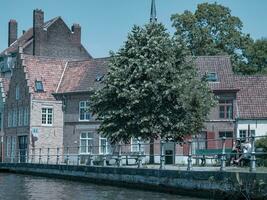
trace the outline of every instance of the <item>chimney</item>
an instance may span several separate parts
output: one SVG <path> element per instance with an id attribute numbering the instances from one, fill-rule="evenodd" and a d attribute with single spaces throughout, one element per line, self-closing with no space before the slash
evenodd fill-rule
<path id="1" fill-rule="evenodd" d="M 12 19 L 11 19 L 8 24 L 8 46 L 10 46 L 13 42 L 17 40 L 17 34 L 18 36 L 17 31 L 18 31 L 17 28 L 17 24 L 16 20 Z"/>
<path id="2" fill-rule="evenodd" d="M 41 45 L 43 38 L 43 33 L 44 17 L 44 13 L 43 11 L 39 9 L 35 9 L 33 12 L 33 55 L 37 55 L 37 56 L 41 55 Z"/>
<path id="3" fill-rule="evenodd" d="M 73 33 L 73 43 L 78 44 L 82 43 L 81 42 L 81 26 L 78 24 L 73 24 L 71 28 L 71 29 Z"/>
<path id="4" fill-rule="evenodd" d="M 44 13 L 43 11 L 39 9 L 35 9 L 33 12 L 33 28 L 37 28 L 43 26 L 44 24 Z"/>

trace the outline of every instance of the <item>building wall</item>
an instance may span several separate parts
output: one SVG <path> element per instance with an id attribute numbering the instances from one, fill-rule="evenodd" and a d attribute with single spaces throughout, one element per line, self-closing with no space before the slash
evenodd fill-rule
<path id="1" fill-rule="evenodd" d="M 237 120 L 237 137 L 240 137 L 239 132 L 241 130 L 248 130 L 248 126 L 250 126 L 250 130 L 255 130 L 255 136 L 267 136 L 267 120 L 239 120 L 241 119 Z"/>
<path id="2" fill-rule="evenodd" d="M 60 17 L 56 22 L 55 22 L 46 30 L 42 30 L 35 35 L 36 45 L 40 48 L 40 52 L 36 53 L 36 55 L 40 56 L 44 56 L 70 59 L 81 60 L 89 59 L 90 57 L 86 50 L 82 47 L 80 41 L 78 44 L 76 41 L 73 37 L 73 34 Z"/>

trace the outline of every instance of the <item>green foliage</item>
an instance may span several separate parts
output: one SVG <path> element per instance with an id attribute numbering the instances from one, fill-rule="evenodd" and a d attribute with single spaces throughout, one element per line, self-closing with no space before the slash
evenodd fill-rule
<path id="1" fill-rule="evenodd" d="M 177 38 L 171 38 L 162 24 L 151 23 L 143 27 L 134 26 L 123 47 L 116 53 L 112 53 L 109 65 L 109 71 L 103 83 L 103 88 L 95 93 L 92 98 L 92 110 L 102 122 L 100 127 L 99 132 L 110 139 L 114 143 L 120 141 L 128 142 L 133 137 L 139 137 L 146 140 L 170 136 L 175 139 L 182 139 L 183 136 L 195 133 L 201 129 L 208 113 L 215 102 L 213 96 L 206 82 L 199 79 L 196 74 L 196 70 L 193 63 L 193 59 L 186 57 L 188 53 L 182 42 Z"/>
<path id="2" fill-rule="evenodd" d="M 246 59 L 247 57 L 247 64 L 240 68 L 240 71 L 245 74 L 267 74 L 267 40 L 266 38 L 264 39 L 257 40 L 254 42 L 250 43 L 250 45 L 247 45 L 247 47 L 244 52 Z"/>
<path id="3" fill-rule="evenodd" d="M 242 29 L 243 25 L 239 18 L 231 15 L 231 10 L 228 8 L 223 6 L 216 3 L 208 4 L 210 3 L 203 3 L 198 5 L 197 10 L 193 13 L 189 11 L 185 11 L 184 13 L 172 15 L 171 19 L 176 30 L 175 34 L 181 36 L 183 40 L 187 45 L 191 52 L 193 56 L 214 55 L 230 55 L 232 59 L 235 71 L 242 71 L 242 67 L 249 67 L 246 65 L 246 59 L 244 56 L 244 51 L 252 42 L 250 36 L 242 33 Z"/>
<path id="4" fill-rule="evenodd" d="M 256 139 L 255 146 L 257 148 L 263 148 L 265 152 L 266 151 L 267 153 L 267 137 L 263 137 L 265 138 L 261 138 L 257 140 Z"/>

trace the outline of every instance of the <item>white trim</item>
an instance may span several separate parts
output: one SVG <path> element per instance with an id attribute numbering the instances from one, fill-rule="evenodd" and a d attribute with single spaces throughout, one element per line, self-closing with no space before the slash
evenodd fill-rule
<path id="1" fill-rule="evenodd" d="M 81 103 L 84 102 L 85 104 L 84 108 L 88 107 L 86 105 L 88 101 L 89 104 L 89 101 L 87 100 L 84 101 L 79 101 L 79 116 L 78 121 L 81 122 L 89 122 L 91 118 L 91 114 L 89 112 L 90 117 L 89 115 L 89 119 L 86 119 L 86 114 L 84 115 L 85 117 L 85 119 L 81 119 L 80 116 L 81 118 Z M 87 113 L 86 111 L 85 113 Z"/>
<path id="2" fill-rule="evenodd" d="M 57 87 L 56 92 L 57 93 L 60 85 L 62 81 L 63 77 L 65 73 L 66 67 L 67 69 L 68 62 L 66 62 L 64 68 L 63 72 L 60 79 L 59 83 Z"/>

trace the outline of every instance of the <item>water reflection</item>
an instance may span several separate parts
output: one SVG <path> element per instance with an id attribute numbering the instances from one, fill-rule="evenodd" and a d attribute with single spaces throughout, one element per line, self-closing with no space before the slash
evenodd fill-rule
<path id="1" fill-rule="evenodd" d="M 14 174 L 10 174 L 0 173 L 0 199 L 3 200 L 126 200 L 124 199 L 131 200 L 175 200 L 179 199 L 188 200 L 198 199 L 196 198 L 186 197 L 182 196 L 165 194 L 162 193 L 150 192 L 121 188 L 109 186 L 98 185 L 87 183 L 82 183 L 78 182 L 55 179 L 23 175 Z"/>

